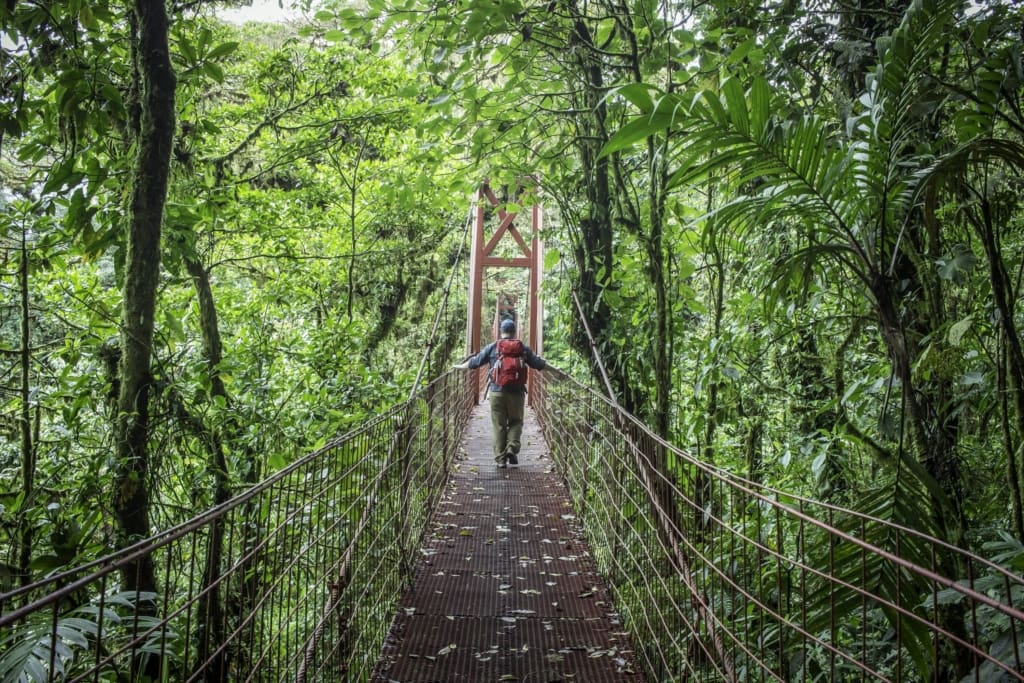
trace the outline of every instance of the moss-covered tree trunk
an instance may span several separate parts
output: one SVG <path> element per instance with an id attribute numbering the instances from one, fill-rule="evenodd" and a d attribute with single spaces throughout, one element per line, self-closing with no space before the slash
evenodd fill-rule
<path id="1" fill-rule="evenodd" d="M 614 244 L 612 180 L 609 157 L 601 157 L 599 153 L 608 138 L 607 121 L 606 88 L 599 51 L 595 45 L 584 14 L 574 1 L 566 6 L 572 17 L 572 27 L 569 38 L 575 76 L 579 80 L 578 109 L 589 113 L 579 117 L 576 147 L 583 171 L 583 189 L 586 202 L 586 214 L 581 218 L 577 233 L 572 236 L 574 256 L 579 273 L 579 298 L 619 403 L 629 412 L 639 414 L 644 401 L 628 380 L 623 362 L 615 353 L 610 353 L 614 333 L 611 311 L 604 297 L 604 291 L 613 287 L 614 257 Z M 570 343 L 586 358 L 591 359 L 591 372 L 597 377 L 599 369 L 593 360 L 589 342 L 581 325 L 577 322 L 570 337 Z"/>
<path id="2" fill-rule="evenodd" d="M 31 584 L 31 566 L 34 537 L 34 527 L 27 512 L 34 506 L 36 457 L 32 428 L 31 409 L 31 372 L 32 360 L 31 337 L 31 314 L 29 284 L 29 255 L 27 230 L 23 227 L 21 239 L 21 258 L 19 266 L 20 312 L 20 388 L 21 400 L 19 417 L 21 437 L 22 473 L 22 492 L 24 497 L 19 515 L 20 519 L 20 547 L 18 565 L 21 586 Z"/>
<path id="3" fill-rule="evenodd" d="M 227 668 L 227 651 L 217 650 L 224 641 L 225 625 L 220 585 L 224 538 L 224 519 L 220 517 L 211 523 L 202 581 L 203 592 L 199 600 L 199 614 L 198 661 L 205 669 L 209 681 L 225 680 Z M 229 396 L 220 372 L 223 350 L 215 301 L 208 271 L 194 256 L 184 258 L 185 267 L 193 279 L 197 298 L 204 354 L 210 383 L 210 397 L 214 400 L 222 400 L 224 405 L 229 404 Z M 210 458 L 208 466 L 213 479 L 213 505 L 218 506 L 228 501 L 231 496 L 230 477 L 222 434 L 216 429 L 203 424 L 204 436 Z M 237 425 L 229 424 L 230 433 L 237 431 Z"/>
<path id="4" fill-rule="evenodd" d="M 135 31 L 132 47 L 135 64 L 138 122 L 134 165 L 132 169 L 121 329 L 120 389 L 114 427 L 117 463 L 113 504 L 119 528 L 119 545 L 128 545 L 150 535 L 149 440 L 149 403 L 152 379 L 150 370 L 155 310 L 160 264 L 160 238 L 175 124 L 175 76 L 171 65 L 168 36 L 169 20 L 163 0 L 135 0 L 131 6 Z M 124 570 L 125 588 L 154 592 L 157 584 L 152 559 L 147 556 Z"/>

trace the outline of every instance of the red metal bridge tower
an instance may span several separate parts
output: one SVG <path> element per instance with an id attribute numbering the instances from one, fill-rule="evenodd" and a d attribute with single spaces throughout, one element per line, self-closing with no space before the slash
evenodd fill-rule
<path id="1" fill-rule="evenodd" d="M 541 285 L 543 254 L 540 233 L 542 226 L 542 212 L 536 195 L 538 188 L 535 180 L 531 178 L 519 183 L 516 197 L 504 202 L 499 200 L 487 181 L 482 184 L 477 197 L 477 207 L 470 256 L 470 279 L 468 297 L 468 321 L 466 343 L 466 353 L 477 353 L 482 346 L 481 342 L 484 271 L 487 267 L 514 268 L 525 268 L 529 270 L 528 298 L 527 307 L 528 318 L 525 330 L 514 297 L 501 292 L 497 295 L 492 332 L 495 339 L 498 335 L 498 324 L 503 317 L 512 317 L 516 320 L 519 336 L 525 339 L 537 354 L 543 354 L 542 310 L 538 295 Z M 529 243 L 514 223 L 521 212 L 508 210 L 508 205 L 516 205 L 529 211 L 530 223 Z M 495 252 L 506 238 L 513 239 L 518 250 L 515 256 L 503 256 Z M 488 217 L 493 218 L 496 209 L 497 226 L 488 238 L 485 234 L 485 227 Z"/>

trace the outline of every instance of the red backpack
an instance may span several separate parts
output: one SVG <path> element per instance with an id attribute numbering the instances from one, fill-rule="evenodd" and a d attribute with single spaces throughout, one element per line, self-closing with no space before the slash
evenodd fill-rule
<path id="1" fill-rule="evenodd" d="M 526 384 L 527 373 L 528 369 L 524 359 L 524 345 L 519 339 L 499 339 L 496 344 L 496 350 L 497 356 L 491 371 L 491 381 L 499 388 L 511 385 L 517 385 L 522 386 Z"/>

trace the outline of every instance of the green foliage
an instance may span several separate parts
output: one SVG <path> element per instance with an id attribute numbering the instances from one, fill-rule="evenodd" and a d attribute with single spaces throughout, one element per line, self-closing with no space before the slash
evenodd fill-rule
<path id="1" fill-rule="evenodd" d="M 363 8 L 327 2 L 304 26 L 227 26 L 181 5 L 171 24 L 178 107 L 156 338 L 153 487 L 156 525 L 166 528 L 214 500 L 220 483 L 234 492 L 403 398 L 417 367 L 461 234 L 467 202 L 483 176 L 496 187 L 526 174 L 541 178 L 545 211 L 547 344 L 558 365 L 585 374 L 569 290 L 588 290 L 599 343 L 621 399 L 641 411 L 670 413 L 667 435 L 714 463 L 792 492 L 819 496 L 928 533 L 947 534 L 942 510 L 969 526 L 957 541 L 983 548 L 993 529 L 1010 528 L 1004 473 L 1023 436 L 998 385 L 1005 361 L 989 275 L 1002 262 L 1018 298 L 1022 252 L 1019 171 L 1022 167 L 1020 8 L 1000 2 L 965 10 L 959 2 L 911 2 L 903 18 L 847 8 L 712 2 L 693 10 L 657 3 L 371 2 Z M 108 545 L 112 395 L 116 395 L 124 220 L 135 85 L 124 8 L 106 1 L 0 4 L 5 35 L 0 102 L 0 232 L 4 264 L 16 264 L 23 235 L 28 242 L 31 399 L 21 395 L 19 311 L 1 307 L 0 533 L 11 548 L 32 528 L 34 576 L 101 553 Z M 26 405 L 34 416 L 36 495 L 19 495 L 22 457 L 18 419 Z M 928 610 L 918 587 L 874 565 L 873 591 Z M 998 260 L 980 242 L 969 211 L 989 212 L 998 228 Z M 896 617 L 873 609 L 868 616 L 878 654 Z M 17 642 L 24 663 L 48 654 L 45 634 Z M 901 634 L 924 671 L 922 636 L 904 619 Z M 860 569 L 853 551 L 843 550 L 836 572 L 852 582 Z M 7 302 L 18 299 L 15 272 L 6 267 L 0 275 Z M 963 476 L 944 479 L 931 454 L 944 453 Z M 458 314 L 451 313 L 442 357 L 460 339 Z M 996 614 L 990 617 L 993 642 L 1006 649 Z M 816 671 L 815 652 L 790 666 Z M 205 277 L 216 317 L 199 299 Z M 862 617 L 853 603 L 840 607 L 852 624 Z M 80 642 L 70 621 L 64 644 Z M 825 610 L 809 605 L 817 629 Z"/>
<path id="2" fill-rule="evenodd" d="M 990 653 L 1011 672 L 1024 653 L 1019 644 L 1014 652 L 1015 636 L 1010 618 L 998 609 L 985 605 L 979 608 L 970 623 L 970 628 L 991 644 Z M 983 576 L 960 579 L 957 583 L 959 587 L 984 594 L 1003 604 L 1018 604 L 1024 596 L 1024 591 L 1015 585 L 1008 590 L 1006 578 L 1000 571 L 988 569 Z M 986 554 L 1002 571 L 1011 576 L 1019 575 L 1024 566 L 1024 547 L 1019 540 L 1001 531 L 996 539 L 985 543 L 983 547 Z M 928 597 L 922 606 L 926 610 L 940 609 L 958 605 L 964 600 L 964 592 L 953 588 L 946 588 Z M 994 662 L 984 662 L 973 669 L 969 675 L 984 680 L 1000 680 L 1004 673 Z"/>
<path id="3" fill-rule="evenodd" d="M 422 339 L 441 298 L 436 284 L 449 265 L 443 253 L 461 237 L 449 229 L 463 220 L 465 196 L 443 184 L 444 150 L 422 146 L 420 78 L 405 68 L 403 53 L 376 55 L 353 42 L 354 34 L 310 49 L 291 28 L 236 28 L 184 14 L 172 20 L 172 51 L 178 79 L 178 128 L 164 235 L 164 273 L 157 316 L 154 411 L 154 515 L 157 526 L 168 527 L 212 501 L 214 477 L 224 474 L 235 491 L 404 397 L 423 352 Z M 4 253 L 12 253 L 19 230 L 30 234 L 33 369 L 30 378 L 38 439 L 34 458 L 38 496 L 18 501 L 17 432 L 4 430 L 2 470 L 5 538 L 22 523 L 37 528 L 32 568 L 38 575 L 95 555 L 109 546 L 104 490 L 110 485 L 108 421 L 117 380 L 116 322 L 120 316 L 124 175 L 132 156 L 125 143 L 130 124 L 131 63 L 123 43 L 123 17 L 93 2 L 84 14 L 63 6 L 49 16 L 25 4 L 4 15 L 8 35 L 34 49 L 9 53 L 17 98 L 5 99 L 2 165 L 6 190 L 2 193 Z M 216 321 L 198 306 L 193 265 L 208 276 Z M 2 310 L 2 349 L 18 349 L 16 308 Z M 220 443 L 228 472 L 211 461 L 211 434 Z M 219 364 L 209 365 L 211 331 L 220 336 Z M 3 393 L 5 415 L 21 406 L 16 394 Z M 5 372 L 4 381 L 15 387 L 20 373 Z M 343 26 L 353 26 L 350 10 L 340 15 Z M 313 33 L 338 29 L 312 25 Z M 423 245 L 437 245 L 441 259 Z M 3 286 L 15 286 L 5 270 Z"/>
<path id="4" fill-rule="evenodd" d="M 5 683 L 19 683 L 72 678 L 81 671 L 81 663 L 95 655 L 97 639 L 101 638 L 106 651 L 114 653 L 137 634 L 152 630 L 141 649 L 153 656 L 165 656 L 172 659 L 178 655 L 179 634 L 161 626 L 155 618 L 135 614 L 137 603 L 156 599 L 155 594 L 127 592 L 107 595 L 100 601 L 78 607 L 54 618 L 46 611 L 32 615 L 30 619 L 7 633 L 0 642 L 0 679 Z M 102 680 L 117 680 L 118 658 L 114 657 L 105 671 L 99 671 Z"/>

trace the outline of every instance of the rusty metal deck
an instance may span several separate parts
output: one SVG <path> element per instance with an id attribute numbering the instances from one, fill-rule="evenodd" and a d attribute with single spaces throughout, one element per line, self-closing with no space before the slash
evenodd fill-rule
<path id="1" fill-rule="evenodd" d="M 447 683 L 459 681 L 552 683 L 556 681 L 639 682 L 644 680 L 602 579 L 597 574 L 559 477 L 553 471 L 547 450 L 532 414 L 528 409 L 519 468 L 498 469 L 492 459 L 488 405 L 478 406 L 464 438 L 464 458 L 456 463 L 417 564 L 412 585 L 403 596 L 372 680 L 382 683 Z"/>

